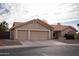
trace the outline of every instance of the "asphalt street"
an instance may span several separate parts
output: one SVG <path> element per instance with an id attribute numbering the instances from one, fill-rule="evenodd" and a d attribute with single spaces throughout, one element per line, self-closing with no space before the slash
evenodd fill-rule
<path id="1" fill-rule="evenodd" d="M 31 47 L 27 47 L 19 48 L 5 49 L 0 49 L 0 56 L 79 56 L 79 45 L 55 45 L 51 46 L 45 46 Z"/>

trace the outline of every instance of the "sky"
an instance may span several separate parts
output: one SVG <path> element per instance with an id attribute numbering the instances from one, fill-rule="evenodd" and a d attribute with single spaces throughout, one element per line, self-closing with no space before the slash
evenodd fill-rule
<path id="1" fill-rule="evenodd" d="M 9 27 L 11 27 L 14 21 L 15 22 L 24 22 L 37 18 L 47 20 L 49 24 L 57 24 L 59 21 L 59 23 L 73 26 L 78 29 L 76 25 L 78 22 L 79 24 L 79 3 L 35 3 L 31 2 L 33 3 L 0 3 L 0 21 L 6 20 L 9 24 Z"/>

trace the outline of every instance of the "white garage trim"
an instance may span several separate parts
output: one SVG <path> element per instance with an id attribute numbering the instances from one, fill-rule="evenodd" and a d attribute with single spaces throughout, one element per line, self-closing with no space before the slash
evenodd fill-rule
<path id="1" fill-rule="evenodd" d="M 50 30 L 46 30 L 38 29 L 29 29 L 31 30 L 27 29 L 21 29 L 21 30 L 25 30 L 28 31 L 28 39 L 29 41 L 31 37 L 30 32 L 32 31 L 36 31 L 34 30 L 39 31 L 48 31 L 49 33 L 49 41 L 51 38 L 51 32 L 50 34 L 51 31 Z M 18 39 L 17 36 L 18 35 L 17 32 L 18 31 L 20 30 L 19 28 L 17 31 L 16 29 L 16 39 Z"/>
<path id="2" fill-rule="evenodd" d="M 28 30 L 28 40 L 30 40 L 30 30 Z"/>
<path id="3" fill-rule="evenodd" d="M 51 39 L 53 39 L 53 31 L 51 31 Z"/>
<path id="4" fill-rule="evenodd" d="M 49 41 L 51 38 L 50 33 L 50 29 L 49 32 Z"/>

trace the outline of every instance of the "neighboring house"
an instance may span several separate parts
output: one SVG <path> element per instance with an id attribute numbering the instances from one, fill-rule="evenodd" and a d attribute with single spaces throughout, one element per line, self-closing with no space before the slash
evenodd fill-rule
<path id="1" fill-rule="evenodd" d="M 52 27 L 43 21 L 38 19 L 34 19 L 32 20 L 24 23 L 20 23 L 16 22 L 14 23 L 12 28 L 10 30 L 10 35 L 11 39 L 20 40 L 51 40 L 53 37 L 53 27 Z"/>
<path id="2" fill-rule="evenodd" d="M 70 26 L 61 25 L 59 22 L 57 25 L 51 25 L 54 29 L 53 34 L 53 38 L 56 39 L 65 39 L 64 35 L 65 36 L 67 34 L 73 35 L 74 39 L 77 31 L 74 27 Z"/>
<path id="3" fill-rule="evenodd" d="M 56 39 L 63 38 L 66 33 L 74 34 L 75 36 L 76 31 L 73 27 L 69 26 L 64 26 L 59 24 L 57 25 L 50 25 L 47 23 L 41 20 L 37 19 L 33 19 L 33 20 L 26 22 L 22 23 L 18 22 L 14 22 L 13 26 L 10 30 L 10 38 L 16 40 L 51 40 L 55 38 Z"/>

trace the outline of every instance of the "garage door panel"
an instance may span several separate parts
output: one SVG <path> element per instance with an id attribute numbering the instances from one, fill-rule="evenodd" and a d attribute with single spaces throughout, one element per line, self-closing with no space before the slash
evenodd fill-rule
<path id="1" fill-rule="evenodd" d="M 28 32 L 25 30 L 18 30 L 18 32 L 17 36 L 19 40 L 27 40 L 28 38 Z"/>
<path id="2" fill-rule="evenodd" d="M 31 31 L 30 34 L 31 32 L 30 37 L 30 39 L 33 40 L 48 40 L 49 38 L 49 32 L 47 31 Z"/>
<path id="3" fill-rule="evenodd" d="M 32 31 L 31 29 L 29 33 L 28 30 L 18 30 L 17 33 L 17 38 L 20 40 L 24 40 L 22 41 L 26 40 L 48 40 L 49 38 L 49 31 Z M 29 38 L 30 39 L 28 39 L 28 38 Z"/>

